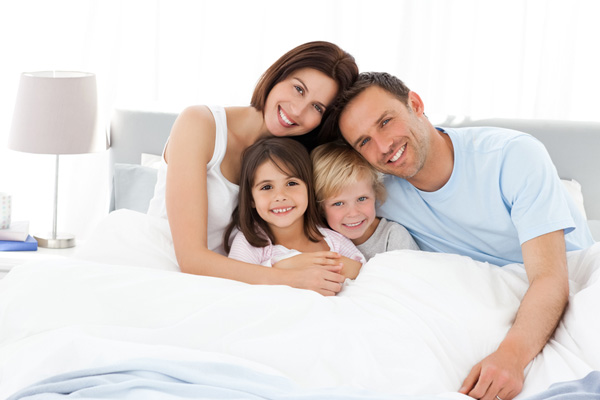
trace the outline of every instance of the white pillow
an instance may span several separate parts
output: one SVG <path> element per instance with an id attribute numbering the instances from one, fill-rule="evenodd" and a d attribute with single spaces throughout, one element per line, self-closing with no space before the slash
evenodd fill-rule
<path id="1" fill-rule="evenodd" d="M 569 180 L 565 179 L 561 179 L 561 181 L 582 214 L 585 220 L 587 220 L 587 218 L 584 206 L 584 200 L 583 195 L 581 190 L 581 186 L 579 182 L 573 179 Z"/>
<path id="2" fill-rule="evenodd" d="M 158 171 L 156 169 L 140 165 L 116 163 L 114 167 L 113 182 L 114 208 L 115 210 L 123 208 L 137 211 L 143 213 L 147 212 L 150 201 L 154 194 L 154 189 L 156 184 Z"/>
<path id="3" fill-rule="evenodd" d="M 147 167 L 153 168 L 158 170 L 160 166 L 162 161 L 162 156 L 153 154 L 146 153 L 142 153 L 141 156 L 141 165 Z"/>

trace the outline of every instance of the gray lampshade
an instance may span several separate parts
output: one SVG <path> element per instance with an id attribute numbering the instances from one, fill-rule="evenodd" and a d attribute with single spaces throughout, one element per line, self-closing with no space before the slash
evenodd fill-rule
<path id="1" fill-rule="evenodd" d="M 98 126 L 96 82 L 95 74 L 84 72 L 58 71 L 43 71 L 22 73 L 13 116 L 8 145 L 10 149 L 29 153 L 50 154 L 78 154 L 102 151 L 108 148 L 106 135 Z"/>

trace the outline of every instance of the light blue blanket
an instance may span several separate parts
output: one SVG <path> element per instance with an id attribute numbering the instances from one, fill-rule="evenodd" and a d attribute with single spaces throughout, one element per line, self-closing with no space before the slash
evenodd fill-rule
<path id="1" fill-rule="evenodd" d="M 550 386 L 548 390 L 529 397 L 524 400 L 600 400 L 600 371 L 593 371 L 585 377 L 578 380 L 556 383 Z"/>
<path id="2" fill-rule="evenodd" d="M 117 365 L 71 372 L 47 379 L 14 394 L 7 400 L 45 400 L 64 399 L 67 394 L 76 399 L 163 400 L 202 399 L 265 399 L 300 400 L 322 399 L 341 400 L 388 400 L 397 399 L 440 400 L 432 396 L 415 397 L 403 397 L 391 396 L 353 388 L 317 389 L 304 389 L 284 377 L 261 372 L 239 365 L 210 361 L 182 362 L 148 359 L 139 359 L 130 361 Z"/>
<path id="3" fill-rule="evenodd" d="M 181 362 L 147 359 L 139 359 L 116 365 L 72 372 L 56 376 L 33 385 L 14 394 L 7 400 L 44 400 L 63 399 L 68 394 L 69 398 L 84 399 L 154 400 L 211 399 L 255 399 L 308 400 L 314 399 L 349 400 L 438 400 L 442 398 L 437 396 L 394 396 L 353 388 L 306 389 L 281 376 L 259 372 L 248 367 L 228 363 L 211 361 Z M 525 400 L 600 400 L 600 371 L 594 371 L 581 380 L 554 384 L 547 390 Z"/>

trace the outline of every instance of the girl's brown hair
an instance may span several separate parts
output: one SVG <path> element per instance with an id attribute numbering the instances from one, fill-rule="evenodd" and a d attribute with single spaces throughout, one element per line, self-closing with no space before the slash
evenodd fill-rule
<path id="1" fill-rule="evenodd" d="M 311 241 L 316 242 L 323 238 L 318 228 L 323 223 L 316 202 L 312 175 L 312 164 L 307 150 L 299 143 L 289 138 L 279 138 L 271 137 L 258 141 L 246 149 L 243 154 L 238 200 L 238 204 L 232 216 L 232 220 L 224 234 L 224 245 L 226 253 L 230 251 L 230 237 L 234 227 L 241 231 L 250 244 L 255 247 L 264 247 L 275 241 L 267 223 L 260 217 L 253 205 L 252 189 L 257 169 L 266 162 L 273 162 L 282 172 L 299 179 L 306 184 L 308 200 L 307 208 L 304 214 L 304 232 Z"/>

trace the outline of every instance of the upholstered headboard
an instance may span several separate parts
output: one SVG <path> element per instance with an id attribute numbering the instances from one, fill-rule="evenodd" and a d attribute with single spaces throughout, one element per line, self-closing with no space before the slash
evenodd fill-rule
<path id="1" fill-rule="evenodd" d="M 156 172 L 149 167 L 140 166 L 142 153 L 161 155 L 173 124 L 178 114 L 173 113 L 156 112 L 116 109 L 112 115 L 110 127 L 110 136 L 111 146 L 109 152 L 109 159 L 111 183 L 111 190 L 110 211 L 120 208 L 130 208 L 144 213 L 152 194 L 153 186 L 148 184 L 156 177 Z M 119 191 L 122 186 L 126 186 L 128 190 L 127 197 L 119 196 Z"/>
<path id="2" fill-rule="evenodd" d="M 600 158 L 597 154 L 600 149 L 600 122 L 589 122 L 546 120 L 502 119 L 482 119 L 476 120 L 468 118 L 449 117 L 442 121 L 432 121 L 438 126 L 454 127 L 469 126 L 496 126 L 514 129 L 529 133 L 538 138 L 546 147 L 557 168 L 560 177 L 564 179 L 574 179 L 581 183 L 587 217 L 592 220 L 600 220 Z M 116 164 L 139 165 L 142 153 L 161 154 L 177 114 L 173 113 L 117 109 L 114 113 L 111 123 L 111 138 L 110 159 L 111 177 Z M 120 208 L 115 203 L 115 191 L 113 186 L 111 209 Z M 145 187 L 136 191 L 144 195 L 149 189 Z M 142 170 L 146 175 L 151 176 L 151 171 Z"/>

